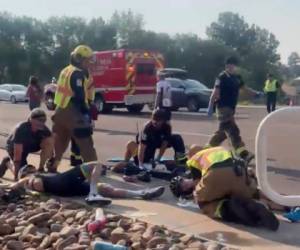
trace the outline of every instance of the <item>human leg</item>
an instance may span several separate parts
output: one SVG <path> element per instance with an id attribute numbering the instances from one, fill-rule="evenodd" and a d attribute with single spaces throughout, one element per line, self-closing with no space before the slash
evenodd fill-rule
<path id="1" fill-rule="evenodd" d="M 54 139 L 52 136 L 50 137 L 45 138 L 41 141 L 40 146 L 41 150 L 40 155 L 40 162 L 38 170 L 40 171 L 44 171 L 45 164 L 47 160 L 51 159 L 53 157 L 54 145 Z"/>
<path id="2" fill-rule="evenodd" d="M 70 162 L 71 166 L 78 166 L 82 164 L 83 163 L 82 158 L 80 152 L 80 150 L 74 139 L 72 137 L 71 142 L 71 147 L 70 152 L 71 150 Z"/>
<path id="3" fill-rule="evenodd" d="M 128 166 L 128 163 L 131 158 L 136 156 L 137 154 L 138 144 L 134 141 L 129 141 L 126 146 L 125 155 L 124 157 L 124 161 L 118 163 L 112 167 L 112 171 L 119 173 L 123 173 L 125 168 Z"/>
<path id="4" fill-rule="evenodd" d="M 148 200 L 156 198 L 162 195 L 164 191 L 164 187 L 161 186 L 153 188 L 144 189 L 136 190 L 132 190 L 120 188 L 113 187 L 112 185 L 102 183 L 98 183 L 98 190 L 99 194 L 105 197 L 116 198 L 126 198 L 139 199 L 143 199 Z"/>

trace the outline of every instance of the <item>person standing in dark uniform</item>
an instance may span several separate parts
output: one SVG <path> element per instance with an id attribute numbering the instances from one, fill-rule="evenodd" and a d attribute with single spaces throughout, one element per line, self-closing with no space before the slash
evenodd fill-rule
<path id="1" fill-rule="evenodd" d="M 212 107 L 216 104 L 217 117 L 219 121 L 219 128 L 211 138 L 208 146 L 214 147 L 219 146 L 228 136 L 230 140 L 232 145 L 235 150 L 235 154 L 239 156 L 249 162 L 254 158 L 254 155 L 245 148 L 245 145 L 240 135 L 240 131 L 235 121 L 235 116 L 234 118 L 236 107 L 238 102 L 239 92 L 241 88 L 245 89 L 251 95 L 256 96 L 260 94 L 260 93 L 251 89 L 246 87 L 241 76 L 236 73 L 236 67 L 238 63 L 237 59 L 235 57 L 231 57 L 226 60 L 225 66 L 225 70 L 217 77 L 212 95 L 211 95 L 209 107 Z M 208 108 L 208 115 L 212 115 L 212 108 Z"/>

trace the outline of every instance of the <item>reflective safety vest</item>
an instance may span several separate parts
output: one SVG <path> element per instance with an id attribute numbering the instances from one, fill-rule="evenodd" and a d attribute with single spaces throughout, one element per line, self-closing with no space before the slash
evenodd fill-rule
<path id="1" fill-rule="evenodd" d="M 271 80 L 273 81 L 267 80 L 266 79 L 264 90 L 266 92 L 276 92 L 277 90 L 277 80 Z"/>
<path id="2" fill-rule="evenodd" d="M 201 173 L 203 177 L 213 165 L 217 163 L 220 163 L 227 160 L 232 158 L 232 156 L 231 152 L 227 150 L 223 147 L 213 147 L 211 148 L 205 149 L 200 151 L 190 158 L 187 162 L 187 166 L 190 168 L 195 168 L 199 170 Z"/>
<path id="3" fill-rule="evenodd" d="M 89 102 L 93 102 L 95 98 L 95 90 L 93 80 L 93 78 L 89 72 L 89 77 L 85 85 L 85 94 L 88 101 Z"/>
<path id="4" fill-rule="evenodd" d="M 70 101 L 73 95 L 73 91 L 71 87 L 71 76 L 75 70 L 80 71 L 82 70 L 72 65 L 70 65 L 66 67 L 61 71 L 57 84 L 57 88 L 55 94 L 54 102 L 58 108 L 66 108 Z M 83 83 L 84 89 L 85 89 L 87 85 L 88 79 L 85 79 Z M 88 103 L 87 95 L 85 94 L 86 103 Z"/>

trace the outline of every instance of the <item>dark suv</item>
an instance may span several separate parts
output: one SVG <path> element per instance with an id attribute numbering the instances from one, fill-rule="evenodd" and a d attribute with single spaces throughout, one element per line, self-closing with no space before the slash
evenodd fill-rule
<path id="1" fill-rule="evenodd" d="M 182 80 L 184 79 L 170 78 L 166 78 L 166 81 L 170 82 L 172 89 L 172 109 L 177 110 L 181 107 L 186 107 L 191 112 L 197 112 L 201 108 L 207 108 L 212 90 L 208 88 L 203 84 L 196 80 L 188 79 Z"/>

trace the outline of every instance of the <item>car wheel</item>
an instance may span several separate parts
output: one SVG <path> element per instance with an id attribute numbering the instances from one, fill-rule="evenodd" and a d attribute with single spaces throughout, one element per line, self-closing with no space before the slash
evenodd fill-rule
<path id="1" fill-rule="evenodd" d="M 196 98 L 190 98 L 187 103 L 187 107 L 188 111 L 193 112 L 198 112 L 198 109 L 199 111 L 200 106 Z"/>
<path id="2" fill-rule="evenodd" d="M 102 96 L 101 95 L 97 95 L 95 99 L 95 105 L 99 113 L 111 113 L 113 109 L 113 106 L 110 105 L 105 103 L 105 102 Z"/>
<path id="3" fill-rule="evenodd" d="M 10 99 L 11 103 L 13 104 L 17 103 L 16 97 L 15 96 L 11 96 Z"/>
<path id="4" fill-rule="evenodd" d="M 131 113 L 140 113 L 144 107 L 144 104 L 133 104 L 135 105 L 126 106 L 127 110 Z"/>

